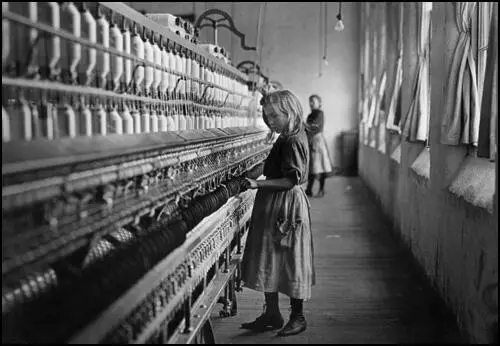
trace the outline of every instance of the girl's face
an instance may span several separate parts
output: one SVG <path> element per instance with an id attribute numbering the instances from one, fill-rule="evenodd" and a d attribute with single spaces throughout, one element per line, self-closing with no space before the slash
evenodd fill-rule
<path id="1" fill-rule="evenodd" d="M 273 105 L 265 105 L 263 110 L 268 124 L 271 129 L 272 130 L 278 133 L 282 133 L 284 131 L 288 124 L 289 119 L 286 115 L 277 113 L 272 106 Z"/>
<path id="2" fill-rule="evenodd" d="M 319 109 L 320 108 L 320 104 L 319 100 L 315 97 L 311 98 L 309 102 L 310 104 L 311 110 Z"/>

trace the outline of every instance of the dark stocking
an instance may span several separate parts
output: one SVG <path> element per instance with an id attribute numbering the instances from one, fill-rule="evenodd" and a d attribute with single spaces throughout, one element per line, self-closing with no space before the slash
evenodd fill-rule
<path id="1" fill-rule="evenodd" d="M 265 295 L 266 313 L 278 314 L 280 313 L 278 301 L 278 293 L 276 292 L 271 292 L 273 293 L 266 292 Z"/>
<path id="2" fill-rule="evenodd" d="M 303 314 L 303 300 L 301 299 L 290 298 L 290 300 L 292 311 L 292 315 L 297 316 L 302 316 Z"/>
<path id="3" fill-rule="evenodd" d="M 308 183 L 306 191 L 306 193 L 308 196 L 312 196 L 312 191 L 315 180 L 315 176 L 314 175 L 310 175 L 308 179 Z"/>
<path id="4" fill-rule="evenodd" d="M 324 173 L 323 172 L 320 176 L 319 183 L 320 181 L 320 191 L 323 192 L 324 192 L 325 181 L 326 179 L 326 174 Z"/>

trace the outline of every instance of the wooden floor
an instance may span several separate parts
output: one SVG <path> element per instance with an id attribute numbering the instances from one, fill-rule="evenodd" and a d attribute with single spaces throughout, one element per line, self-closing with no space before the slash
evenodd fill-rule
<path id="1" fill-rule="evenodd" d="M 215 331 L 216 342 L 220 344 L 267 343 L 275 344 L 342 343 L 464 343 L 457 330 L 455 320 L 443 306 L 441 302 L 410 258 L 407 252 L 393 237 L 387 222 L 383 217 L 373 198 L 359 178 L 335 177 L 327 180 L 327 194 L 323 199 L 311 199 L 312 207 L 311 213 L 315 245 L 315 260 L 317 275 L 317 284 L 313 289 L 313 298 L 303 305 L 309 328 L 300 335 L 284 338 L 276 336 L 276 332 L 254 333 L 239 328 L 242 322 L 252 321 L 263 312 L 263 294 L 247 289 L 238 294 L 238 315 L 224 319 L 218 316 L 219 306 L 212 312 L 212 320 Z M 289 302 L 286 296 L 280 294 L 280 305 L 283 316 L 287 319 L 289 314 Z"/>

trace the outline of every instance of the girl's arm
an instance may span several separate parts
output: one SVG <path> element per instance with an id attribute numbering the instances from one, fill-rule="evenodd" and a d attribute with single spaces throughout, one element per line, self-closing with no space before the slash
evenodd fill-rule
<path id="1" fill-rule="evenodd" d="M 247 177 L 252 179 L 256 179 L 262 175 L 263 173 L 264 163 L 261 163 L 257 165 L 249 171 L 246 174 Z"/>
<path id="2" fill-rule="evenodd" d="M 311 119 L 308 123 L 308 131 L 310 135 L 314 135 L 318 133 L 323 131 L 324 123 L 324 115 L 322 111 L 319 111 L 314 118 Z"/>
<path id="3" fill-rule="evenodd" d="M 265 180 L 259 180 L 247 179 L 250 184 L 250 188 L 259 189 L 265 189 L 278 191 L 281 190 L 287 190 L 292 189 L 295 185 L 294 181 L 290 178 L 286 177 L 282 177 L 284 178 Z"/>

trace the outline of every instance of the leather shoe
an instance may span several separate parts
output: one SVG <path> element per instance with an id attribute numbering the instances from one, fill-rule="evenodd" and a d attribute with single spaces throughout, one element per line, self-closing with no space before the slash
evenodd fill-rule
<path id="1" fill-rule="evenodd" d="M 287 323 L 283 329 L 278 332 L 278 336 L 288 336 L 295 335 L 301 333 L 306 330 L 307 326 L 307 324 L 304 316 L 302 315 L 292 315 L 290 318 L 289 322 Z"/>
<path id="2" fill-rule="evenodd" d="M 277 329 L 282 328 L 284 324 L 284 320 L 280 313 L 276 314 L 265 313 L 257 318 L 254 322 L 244 323 L 241 326 L 241 328 L 256 331 L 260 331 L 273 330 Z"/>

